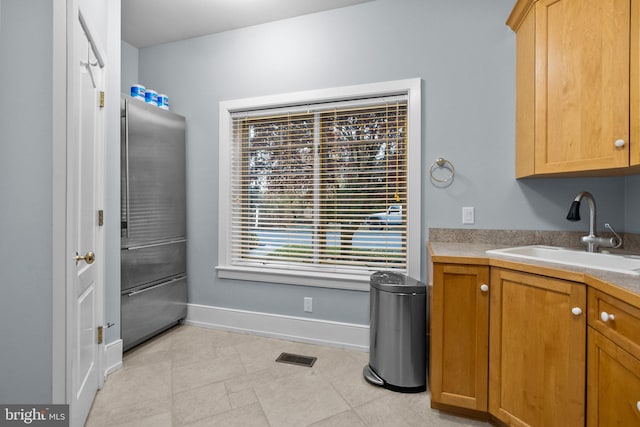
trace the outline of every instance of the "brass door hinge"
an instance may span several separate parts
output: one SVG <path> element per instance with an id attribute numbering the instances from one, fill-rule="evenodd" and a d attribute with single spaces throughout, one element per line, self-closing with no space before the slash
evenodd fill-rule
<path id="1" fill-rule="evenodd" d="M 98 210 L 98 226 L 103 226 L 104 224 L 104 211 L 102 210 Z"/>
<path id="2" fill-rule="evenodd" d="M 104 108 L 105 104 L 105 95 L 104 91 L 100 91 L 99 107 Z"/>
<path id="3" fill-rule="evenodd" d="M 98 326 L 97 331 L 97 336 L 98 344 L 102 344 L 103 342 L 103 326 Z"/>

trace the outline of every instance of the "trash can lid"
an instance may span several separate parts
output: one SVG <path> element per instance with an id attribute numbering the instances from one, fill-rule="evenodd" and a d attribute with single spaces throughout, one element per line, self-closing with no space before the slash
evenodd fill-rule
<path id="1" fill-rule="evenodd" d="M 370 277 L 370 283 L 371 287 L 383 291 L 399 293 L 426 293 L 426 285 L 418 280 L 403 274 L 386 271 L 376 271 Z"/>

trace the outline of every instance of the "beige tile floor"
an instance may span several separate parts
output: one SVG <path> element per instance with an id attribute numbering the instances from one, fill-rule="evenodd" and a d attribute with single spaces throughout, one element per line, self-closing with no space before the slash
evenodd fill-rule
<path id="1" fill-rule="evenodd" d="M 369 362 L 367 353 L 189 326 L 181 325 L 124 354 L 123 368 L 109 375 L 103 389 L 98 392 L 87 422 L 86 427 L 128 426 L 135 427 L 223 426 L 312 427 L 405 426 L 485 426 L 489 424 L 451 416 L 429 408 L 428 393 L 408 394 L 394 392 L 370 385 L 362 378 L 362 367 Z M 274 362 L 281 351 L 318 357 L 312 368 Z"/>

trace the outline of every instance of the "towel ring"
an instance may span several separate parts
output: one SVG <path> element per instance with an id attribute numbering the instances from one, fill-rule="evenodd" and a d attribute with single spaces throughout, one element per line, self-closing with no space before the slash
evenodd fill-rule
<path id="1" fill-rule="evenodd" d="M 453 178 L 455 174 L 455 168 L 452 163 L 448 160 L 444 158 L 437 158 L 435 162 L 431 166 L 429 171 L 431 179 L 436 182 L 441 183 L 446 183 L 450 182 Z M 439 179 L 434 176 L 434 171 L 438 168 L 444 168 L 449 170 L 450 172 L 449 176 L 444 179 Z"/>

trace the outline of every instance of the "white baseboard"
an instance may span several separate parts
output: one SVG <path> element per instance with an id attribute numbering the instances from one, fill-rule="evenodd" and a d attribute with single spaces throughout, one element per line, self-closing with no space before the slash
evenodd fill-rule
<path id="1" fill-rule="evenodd" d="M 104 376 L 106 376 L 122 367 L 123 345 L 123 341 L 119 339 L 104 346 L 104 359 L 105 363 L 104 365 L 105 369 Z"/>
<path id="2" fill-rule="evenodd" d="M 369 347 L 369 325 L 354 324 L 257 312 L 193 304 L 188 304 L 188 312 L 184 323 L 190 325 L 230 331 L 322 345 L 368 351 Z"/>

